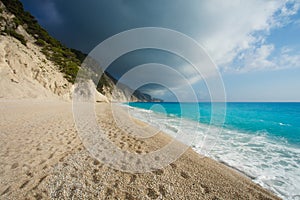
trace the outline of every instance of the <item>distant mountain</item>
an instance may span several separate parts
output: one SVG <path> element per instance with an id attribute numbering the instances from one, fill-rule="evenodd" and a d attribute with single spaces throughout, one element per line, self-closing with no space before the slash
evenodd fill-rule
<path id="1" fill-rule="evenodd" d="M 0 98 L 26 98 L 49 97 L 56 96 L 66 99 L 71 99 L 72 86 L 75 81 L 77 73 L 82 63 L 85 59 L 87 55 L 77 50 L 66 47 L 59 41 L 49 35 L 47 31 L 40 26 L 35 18 L 28 12 L 24 11 L 22 3 L 18 0 L 1 0 L 0 3 L 0 58 L 0 73 L 1 77 L 0 84 Z M 105 95 L 110 101 L 153 101 L 159 99 L 154 99 L 149 95 L 138 91 L 134 91 L 124 84 L 118 84 L 118 89 L 116 86 L 117 81 L 110 73 L 105 72 L 97 85 L 97 90 Z"/>

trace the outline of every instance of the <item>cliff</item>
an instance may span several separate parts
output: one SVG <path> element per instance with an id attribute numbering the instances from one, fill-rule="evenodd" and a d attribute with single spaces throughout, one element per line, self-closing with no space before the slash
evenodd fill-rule
<path id="1" fill-rule="evenodd" d="M 97 86 L 98 91 L 99 91 L 106 96 L 111 101 L 130 102 L 148 102 L 157 101 L 161 102 L 162 100 L 151 97 L 151 95 L 140 92 L 142 91 L 132 89 L 126 85 L 119 82 L 112 76 L 109 73 L 105 72 Z"/>
<path id="2" fill-rule="evenodd" d="M 78 71 L 86 55 L 79 51 L 68 48 L 52 37 L 39 25 L 37 21 L 30 13 L 25 11 L 21 2 L 17 0 L 0 0 L 0 74 L 1 78 L 0 83 L 0 98 L 57 98 L 69 100 L 71 97 L 73 85 Z M 139 91 L 134 91 L 124 84 L 119 84 L 119 87 L 115 87 L 117 80 L 109 74 L 106 71 L 95 88 L 108 98 L 103 101 L 119 101 L 123 102 L 132 101 L 153 101 L 152 97 Z M 98 97 L 105 98 L 100 93 L 96 93 Z"/>
<path id="3" fill-rule="evenodd" d="M 6 9 L 2 2 L 0 2 L 0 10 L 1 14 L 0 21 L 1 28 L 0 43 L 0 98 L 55 98 L 70 99 L 70 89 L 72 84 L 68 81 L 66 79 L 57 66 L 42 53 L 42 48 L 35 44 L 36 39 L 29 34 L 24 28 L 24 27 L 16 23 L 16 17 Z"/>

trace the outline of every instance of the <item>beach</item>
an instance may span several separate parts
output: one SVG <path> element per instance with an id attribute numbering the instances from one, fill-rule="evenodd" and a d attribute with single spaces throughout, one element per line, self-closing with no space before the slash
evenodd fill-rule
<path id="1" fill-rule="evenodd" d="M 274 195 L 253 182 L 241 173 L 211 159 L 198 154 L 190 148 L 177 160 L 162 169 L 145 173 L 132 173 L 122 172 L 109 167 L 91 156 L 82 143 L 77 133 L 72 112 L 72 103 L 56 100 L 8 100 L 2 99 L 0 103 L 0 131 L 0 199 L 113 199 L 280 199 Z M 95 107 L 98 122 L 104 130 L 110 140 L 121 149 L 139 154 L 148 153 L 165 145 L 170 141 L 170 136 L 161 132 L 148 139 L 137 139 L 117 126 L 112 115 L 110 104 L 106 103 L 97 103 Z M 122 124 L 129 124 L 130 116 L 122 118 Z M 120 113 L 125 116 L 124 112 L 120 106 Z"/>

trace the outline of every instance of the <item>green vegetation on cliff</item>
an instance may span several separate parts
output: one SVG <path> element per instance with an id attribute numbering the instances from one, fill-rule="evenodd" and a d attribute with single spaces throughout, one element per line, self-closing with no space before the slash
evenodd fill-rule
<path id="1" fill-rule="evenodd" d="M 11 29 L 5 29 L 4 32 L 9 35 L 19 40 L 22 44 L 26 46 L 26 41 L 23 35 L 17 33 L 15 30 Z"/>
<path id="2" fill-rule="evenodd" d="M 60 71 L 64 73 L 67 80 L 74 83 L 79 67 L 84 59 L 86 55 L 79 51 L 67 48 L 57 40 L 49 35 L 47 31 L 40 26 L 35 18 L 28 12 L 24 11 L 22 3 L 18 0 L 1 0 L 6 7 L 9 12 L 16 16 L 13 20 L 16 29 L 18 25 L 22 25 L 28 33 L 36 39 L 36 44 L 42 47 L 42 51 L 48 59 L 52 61 L 59 67 Z M 6 33 L 12 36 L 21 41 L 22 44 L 26 45 L 26 41 L 22 35 L 18 34 L 15 30 L 10 27 L 5 29 Z"/>

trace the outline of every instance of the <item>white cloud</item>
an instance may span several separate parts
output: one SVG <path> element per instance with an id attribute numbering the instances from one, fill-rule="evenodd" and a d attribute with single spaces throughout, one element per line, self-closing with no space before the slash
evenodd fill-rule
<path id="1" fill-rule="evenodd" d="M 252 49 L 249 50 L 242 58 L 243 61 L 242 64 L 248 67 L 241 67 L 237 69 L 237 71 L 242 72 L 244 72 L 254 70 L 259 70 L 263 67 L 265 69 L 271 69 L 275 67 L 274 63 L 269 60 L 269 58 L 274 49 L 274 45 L 270 44 L 271 45 L 262 45 L 256 48 Z"/>
<path id="2" fill-rule="evenodd" d="M 270 56 L 275 49 L 274 44 L 266 44 L 266 39 L 269 34 L 271 29 L 280 28 L 290 23 L 290 16 L 295 14 L 298 12 L 300 3 L 299 1 L 276 1 L 255 0 L 251 1 L 235 1 L 229 4 L 227 3 L 220 3 L 220 1 L 207 1 L 207 11 L 206 15 L 211 23 L 208 28 L 207 35 L 201 35 L 198 39 L 207 49 L 213 59 L 221 69 L 223 71 L 231 71 L 235 70 L 240 72 L 245 71 L 265 69 L 275 69 L 280 68 L 278 61 L 274 59 L 270 61 Z M 238 60 L 237 70 L 232 68 L 236 67 L 232 62 Z M 290 56 L 294 60 L 298 59 L 294 56 Z M 290 66 L 296 66 L 293 62 Z"/>
<path id="3" fill-rule="evenodd" d="M 262 45 L 258 47 L 254 48 L 252 48 L 246 52 L 239 58 L 237 59 L 242 60 L 239 64 L 238 63 L 239 67 L 229 69 L 228 71 L 235 72 L 247 72 L 251 71 L 270 70 L 277 70 L 300 67 L 300 53 L 298 52 L 295 53 L 294 50 L 286 46 L 281 48 L 280 51 L 277 56 L 271 56 L 275 49 L 274 45 L 270 44 L 268 45 Z"/>
<path id="4" fill-rule="evenodd" d="M 287 46 L 283 46 L 285 47 L 282 47 L 280 51 L 282 55 L 283 54 L 289 53 L 293 51 L 293 49 Z"/>
<path id="5" fill-rule="evenodd" d="M 300 66 L 300 53 L 292 54 L 288 53 L 284 53 L 279 57 L 275 58 L 274 63 L 277 63 L 277 69 L 292 68 L 299 68 Z"/>
<path id="6" fill-rule="evenodd" d="M 202 75 L 194 68 L 195 67 L 189 64 L 186 65 L 183 65 L 181 66 L 177 69 L 180 74 L 184 76 L 190 85 L 192 85 L 196 83 L 202 79 L 204 78 L 200 76 Z"/>

